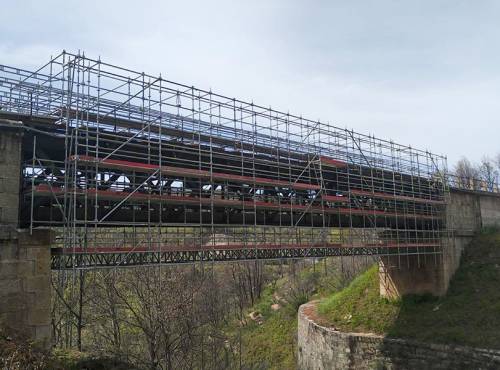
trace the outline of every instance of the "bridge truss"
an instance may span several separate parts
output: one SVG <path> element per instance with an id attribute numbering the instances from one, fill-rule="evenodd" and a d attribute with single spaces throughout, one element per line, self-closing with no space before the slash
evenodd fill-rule
<path id="1" fill-rule="evenodd" d="M 440 254 L 446 232 L 445 211 L 447 195 L 445 158 L 431 153 L 258 105 L 116 66 L 78 54 L 63 52 L 35 72 L 7 66 L 0 66 L 0 117 L 22 122 L 24 130 L 20 225 L 28 228 L 49 227 L 58 232 L 52 255 L 52 268 L 57 269 L 116 267 L 151 264 L 315 257 L 346 255 Z"/>

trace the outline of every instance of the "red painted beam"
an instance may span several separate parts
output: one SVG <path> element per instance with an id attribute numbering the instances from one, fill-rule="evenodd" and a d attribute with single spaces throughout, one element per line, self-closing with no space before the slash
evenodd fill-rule
<path id="1" fill-rule="evenodd" d="M 400 195 L 396 195 L 387 193 L 373 192 L 354 189 L 350 190 L 350 194 L 358 196 L 363 196 L 391 200 L 397 200 L 414 202 L 418 203 L 437 204 L 445 204 L 445 201 L 413 197 Z"/>
<path id="2" fill-rule="evenodd" d="M 341 214 L 346 215 L 372 216 L 399 218 L 414 219 L 412 218 L 432 220 L 441 218 L 439 216 L 422 214 L 406 214 L 402 213 L 392 212 L 377 210 L 364 209 L 354 208 L 337 208 Z"/>
<path id="3" fill-rule="evenodd" d="M 276 180 L 262 177 L 255 177 L 238 175 L 218 172 L 212 172 L 204 170 L 193 169 L 169 166 L 161 166 L 161 174 L 186 177 L 210 179 L 221 181 L 229 181 L 248 184 L 255 184 L 267 186 L 275 186 L 289 188 L 293 188 L 297 190 L 319 190 L 321 185 L 310 184 L 298 182 L 292 182 L 280 180 Z M 95 157 L 79 155 L 80 156 L 71 156 L 69 160 L 75 160 L 82 163 L 97 165 L 101 167 L 112 169 L 131 170 L 141 172 L 151 173 L 160 169 L 160 166 L 156 165 L 137 162 L 127 161 L 112 159 L 96 159 Z"/>
<path id="4" fill-rule="evenodd" d="M 322 195 L 321 198 L 326 201 L 337 203 L 345 203 L 349 202 L 349 198 L 344 196 L 330 195 Z"/>
<path id="5" fill-rule="evenodd" d="M 320 159 L 322 166 L 325 166 L 339 168 L 343 168 L 347 167 L 347 163 L 342 161 L 330 158 L 325 156 L 321 156 Z"/>
<path id="6" fill-rule="evenodd" d="M 337 208 L 292 204 L 284 204 L 261 201 L 243 201 L 231 199 L 219 199 L 191 197 L 160 194 L 131 193 L 119 191 L 89 189 L 85 190 L 81 189 L 77 189 L 76 194 L 80 197 L 86 196 L 91 199 L 97 198 L 99 200 L 119 201 L 127 198 L 131 200 L 145 202 L 150 201 L 171 204 L 197 206 L 201 205 L 206 206 L 232 207 L 242 209 L 262 209 L 282 211 L 298 211 L 316 213 L 340 214 L 351 216 L 368 216 L 395 217 L 411 219 L 440 219 L 440 217 L 434 215 L 416 214 L 407 214 L 375 210 L 341 207 Z M 60 196 L 64 194 L 63 188 L 55 187 L 50 188 L 48 185 L 39 185 L 34 188 L 35 194 L 45 196 L 55 195 Z M 67 194 L 74 194 L 75 190 L 70 189 Z M 31 191 L 29 188 L 26 193 Z"/>

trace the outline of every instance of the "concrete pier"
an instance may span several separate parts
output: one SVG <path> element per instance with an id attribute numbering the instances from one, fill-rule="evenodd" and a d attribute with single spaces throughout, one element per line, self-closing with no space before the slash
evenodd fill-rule
<path id="1" fill-rule="evenodd" d="M 444 240 L 443 255 L 419 255 L 382 257 L 379 263 L 380 289 L 381 296 L 395 298 L 410 294 L 429 294 L 440 296 L 446 294 L 451 278 L 459 266 L 460 258 L 465 247 L 472 239 L 473 235 L 483 227 L 500 226 L 500 194 L 467 191 L 452 189 L 446 209 L 446 217 L 447 227 L 450 232 L 448 238 Z"/>

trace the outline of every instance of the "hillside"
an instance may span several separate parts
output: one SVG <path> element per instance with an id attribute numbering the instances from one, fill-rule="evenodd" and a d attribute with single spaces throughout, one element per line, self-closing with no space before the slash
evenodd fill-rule
<path id="1" fill-rule="evenodd" d="M 438 343 L 452 343 L 480 347 L 500 349 L 500 265 L 500 231 L 485 231 L 474 239 L 463 255 L 460 267 L 452 279 L 449 290 L 446 296 L 439 298 L 428 296 L 409 296 L 400 300 L 390 301 L 379 296 L 379 283 L 376 265 L 356 278 L 349 286 L 341 291 L 323 299 L 318 306 L 318 313 L 322 322 L 343 331 L 362 332 L 371 332 L 396 337 L 403 337 Z"/>
<path id="2" fill-rule="evenodd" d="M 296 355 L 297 317 L 298 307 L 309 300 L 324 297 L 338 291 L 347 285 L 360 271 L 364 271 L 373 261 L 365 258 L 361 258 L 349 264 L 350 271 L 341 268 L 340 259 L 336 258 L 328 258 L 315 266 L 308 264 L 300 269 L 295 276 L 289 274 L 285 275 L 274 284 L 268 285 L 258 302 L 252 307 L 245 311 L 245 317 L 243 325 L 234 322 L 228 329 L 231 333 L 234 343 L 238 341 L 237 337 L 241 337 L 241 364 L 243 369 L 278 369 L 288 370 L 296 368 Z"/>

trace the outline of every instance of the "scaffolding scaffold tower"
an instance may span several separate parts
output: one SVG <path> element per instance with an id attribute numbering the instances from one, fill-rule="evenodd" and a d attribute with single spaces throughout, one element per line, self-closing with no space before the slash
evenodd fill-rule
<path id="1" fill-rule="evenodd" d="M 0 116 L 22 121 L 24 127 L 21 214 L 21 225 L 28 228 L 50 227 L 58 232 L 57 243 L 53 248 L 52 267 L 56 269 L 81 269 L 185 262 L 317 257 L 347 255 L 440 254 L 446 233 L 445 211 L 447 195 L 446 159 L 442 156 L 261 106 L 113 65 L 78 54 L 63 52 L 35 71 L 0 65 Z"/>

